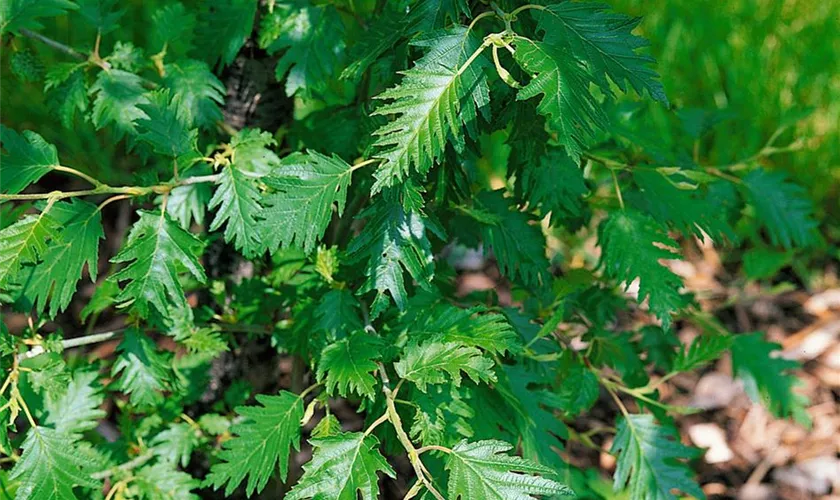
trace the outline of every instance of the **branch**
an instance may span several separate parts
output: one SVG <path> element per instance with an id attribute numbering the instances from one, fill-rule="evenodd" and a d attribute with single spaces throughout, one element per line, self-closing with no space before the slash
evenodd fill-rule
<path id="1" fill-rule="evenodd" d="M 26 37 L 39 41 L 49 46 L 81 61 L 85 61 L 88 60 L 88 56 L 62 43 L 47 37 L 39 33 L 23 28 L 18 31 Z"/>

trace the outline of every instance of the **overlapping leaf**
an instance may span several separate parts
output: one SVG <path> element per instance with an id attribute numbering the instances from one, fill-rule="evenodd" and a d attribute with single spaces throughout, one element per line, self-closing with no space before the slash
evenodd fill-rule
<path id="1" fill-rule="evenodd" d="M 444 373 L 448 374 L 456 386 L 460 385 L 462 379 L 461 371 L 475 382 L 492 382 L 496 380 L 493 370 L 494 363 L 476 348 L 461 345 L 456 342 L 443 343 L 439 342 L 426 342 L 421 344 L 411 344 L 405 350 L 404 356 L 394 365 L 399 376 L 416 384 L 421 391 L 425 392 L 427 385 L 444 383 L 446 379 Z"/>
<path id="2" fill-rule="evenodd" d="M 115 385 L 117 389 L 129 395 L 132 405 L 144 407 L 153 406 L 161 402 L 163 397 L 162 391 L 171 388 L 172 371 L 168 360 L 165 355 L 157 351 L 155 343 L 147 336 L 138 330 L 131 329 L 126 331 L 123 339 L 117 348 L 119 355 L 110 372 L 115 379 Z"/>
<path id="3" fill-rule="evenodd" d="M 382 347 L 380 342 L 373 336 L 360 332 L 349 337 L 330 344 L 322 351 L 317 370 L 317 377 L 319 382 L 324 381 L 326 389 L 329 393 L 348 397 L 351 391 L 363 396 L 373 398 L 376 380 L 372 373 L 378 367 L 374 360 L 379 357 L 378 352 Z"/>

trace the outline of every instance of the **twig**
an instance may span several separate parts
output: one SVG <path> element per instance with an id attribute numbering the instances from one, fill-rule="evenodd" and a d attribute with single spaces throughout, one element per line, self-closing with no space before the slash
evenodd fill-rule
<path id="1" fill-rule="evenodd" d="M 150 451 L 138 456 L 133 459 L 118 466 L 95 473 L 90 475 L 93 479 L 100 480 L 105 479 L 112 476 L 114 473 L 122 471 L 130 471 L 144 464 L 154 457 L 154 453 Z"/>
<path id="2" fill-rule="evenodd" d="M 87 60 L 88 56 L 62 43 L 47 37 L 41 34 L 22 27 L 18 32 L 27 37 L 39 41 L 49 46 L 81 61 Z"/>

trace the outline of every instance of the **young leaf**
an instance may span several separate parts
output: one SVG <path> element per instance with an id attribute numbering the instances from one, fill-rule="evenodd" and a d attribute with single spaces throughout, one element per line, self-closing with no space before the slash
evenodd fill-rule
<path id="1" fill-rule="evenodd" d="M 537 28 L 545 33 L 544 42 L 561 47 L 585 62 L 596 83 L 605 94 L 612 96 L 612 89 L 607 77 L 623 91 L 627 93 L 627 83 L 641 96 L 646 89 L 652 98 L 667 105 L 668 101 L 658 75 L 649 65 L 655 62 L 652 57 L 637 53 L 638 49 L 647 45 L 647 41 L 631 33 L 641 20 L 610 11 L 608 5 L 597 3 L 581 3 L 563 2 L 532 11 L 539 23 Z"/>
<path id="2" fill-rule="evenodd" d="M 378 473 L 382 472 L 393 478 L 397 475 L 377 449 L 378 441 L 374 436 L 367 436 L 357 432 L 309 440 L 314 448 L 312 460 L 304 466 L 304 473 L 297 485 L 286 496 L 286 500 L 322 499 L 347 500 L 357 500 L 360 494 L 362 500 L 375 500 L 379 498 Z"/>
<path id="3" fill-rule="evenodd" d="M 585 143 L 595 132 L 597 127 L 603 129 L 607 126 L 607 119 L 600 105 L 591 94 L 588 87 L 591 79 L 582 62 L 572 57 L 569 53 L 554 45 L 533 41 L 526 38 L 516 37 L 514 59 L 525 71 L 534 76 L 517 94 L 517 100 L 526 100 L 544 94 L 537 106 L 537 111 L 548 119 L 550 128 L 557 133 L 557 142 L 564 146 L 568 154 L 575 162 L 579 161 Z"/>
<path id="4" fill-rule="evenodd" d="M 148 118 L 147 114 L 139 106 L 150 103 L 143 86 L 143 80 L 135 74 L 119 69 L 112 70 L 99 72 L 96 80 L 89 92 L 94 98 L 91 119 L 98 130 L 112 123 L 119 139 L 126 134 L 134 135 L 136 131 L 135 121 Z"/>
<path id="5" fill-rule="evenodd" d="M 811 246 L 817 242 L 817 223 L 813 218 L 813 207 L 802 187 L 788 182 L 784 173 L 772 172 L 760 168 L 753 171 L 745 177 L 743 186 L 760 222 L 767 230 L 774 245 L 781 245 L 786 249 Z"/>
<path id="6" fill-rule="evenodd" d="M 155 343 L 139 330 L 131 329 L 126 331 L 122 341 L 117 348 L 119 355 L 111 370 L 111 375 L 115 380 L 115 385 L 117 389 L 129 395 L 131 404 L 144 407 L 153 406 L 161 402 L 163 398 L 161 392 L 169 388 L 172 375 L 170 365 L 166 357 L 157 351 Z"/>
<path id="7" fill-rule="evenodd" d="M 344 50 L 344 25 L 336 9 L 331 5 L 313 5 L 307 2 L 284 2 L 274 6 L 273 10 L 264 17 L 261 23 L 259 45 L 271 54 L 284 51 L 276 65 L 276 76 L 278 81 L 286 80 L 285 91 L 289 97 L 299 93 L 310 97 L 312 93 L 325 90 L 336 73 Z"/>
<path id="8" fill-rule="evenodd" d="M 23 453 L 11 471 L 9 479 L 21 481 L 16 497 L 20 499 L 50 499 L 75 500 L 79 498 L 73 491 L 74 487 L 99 488 L 100 484 L 89 475 L 96 470 L 91 470 L 89 460 L 80 452 L 77 436 L 53 429 L 39 426 L 30 428 L 22 445 Z"/>
<path id="9" fill-rule="evenodd" d="M 37 133 L 30 131 L 24 131 L 21 135 L 6 126 L 0 125 L 0 144 L 5 152 L 0 158 L 0 180 L 4 194 L 17 194 L 49 172 L 55 167 L 60 165 L 55 146 L 47 142 Z"/>
<path id="10" fill-rule="evenodd" d="M 128 283 L 116 299 L 123 308 L 130 305 L 142 316 L 148 316 L 150 303 L 160 314 L 166 314 L 170 306 L 187 308 L 186 300 L 178 275 L 182 269 L 186 269 L 194 278 L 203 283 L 207 279 L 198 257 L 203 245 L 197 238 L 184 230 L 166 214 L 139 210 L 138 214 L 140 218 L 131 229 L 125 247 L 110 261 L 114 263 L 129 263 L 126 267 L 113 275 L 111 279 L 118 282 L 127 281 Z"/>
<path id="11" fill-rule="evenodd" d="M 424 175 L 442 155 L 449 136 L 457 142 L 464 141 L 461 137 L 462 124 L 467 123 L 476 117 L 476 110 L 489 102 L 487 84 L 480 64 L 473 61 L 466 65 L 470 57 L 479 46 L 478 40 L 464 27 L 457 27 L 446 31 L 436 32 L 411 43 L 429 50 L 413 67 L 405 72 L 401 83 L 376 97 L 391 101 L 377 108 L 373 115 L 399 115 L 396 119 L 378 129 L 374 134 L 378 137 L 374 145 L 378 150 L 374 157 L 384 160 L 377 171 L 373 192 L 400 183 L 412 169 Z"/>
<path id="12" fill-rule="evenodd" d="M 619 455 L 614 478 L 614 490 L 617 491 L 629 483 L 631 499 L 674 500 L 678 498 L 670 491 L 677 489 L 701 499 L 705 497 L 704 493 L 692 478 L 690 469 L 682 460 L 695 458 L 699 451 L 681 444 L 675 430 L 656 424 L 652 415 L 630 415 L 619 420 L 617 433 L 610 453 Z"/>
<path id="13" fill-rule="evenodd" d="M 199 439 L 195 428 L 190 423 L 174 423 L 169 425 L 167 429 L 157 434 L 150 442 L 151 448 L 158 457 L 162 460 L 186 468 L 189 463 L 193 450 L 199 445 Z"/>
<path id="14" fill-rule="evenodd" d="M 99 240 L 104 238 L 100 212 L 95 205 L 78 199 L 68 202 L 57 202 L 50 209 L 50 216 L 62 228 L 58 236 L 42 255 L 41 262 L 32 268 L 30 273 L 21 280 L 22 293 L 33 305 L 37 312 L 43 312 L 49 303 L 49 316 L 54 317 L 70 304 L 86 263 L 91 281 L 95 282 L 97 277 Z"/>
<path id="15" fill-rule="evenodd" d="M 57 398 L 46 398 L 46 404 L 47 416 L 43 423 L 61 433 L 68 434 L 80 433 L 95 428 L 99 420 L 106 416 L 106 412 L 100 409 L 104 398 L 101 388 L 97 382 L 98 373 L 91 371 L 78 371 L 73 376 L 64 394 Z"/>
<path id="16" fill-rule="evenodd" d="M 371 314 L 375 317 L 387 307 L 389 301 L 384 293 L 388 291 L 401 311 L 405 308 L 407 301 L 403 273 L 404 268 L 423 288 L 430 283 L 434 273 L 433 260 L 430 243 L 425 234 L 425 222 L 421 215 L 415 212 L 405 211 L 399 202 L 382 199 L 365 210 L 360 216 L 368 218 L 366 230 L 350 242 L 348 249 L 348 258 L 351 263 L 367 260 L 366 272 L 367 280 L 361 291 L 377 290 L 377 295 L 371 307 Z"/>
<path id="17" fill-rule="evenodd" d="M 266 208 L 261 212 L 263 237 L 269 249 L 273 251 L 282 246 L 298 245 L 308 254 L 314 247 L 317 241 L 323 236 L 332 217 L 334 204 L 339 217 L 343 212 L 348 189 L 351 179 L 353 168 L 336 156 L 329 157 L 313 151 L 305 153 L 295 153 L 284 159 L 274 174 L 264 179 L 265 184 L 278 192 L 265 197 Z"/>
<path id="18" fill-rule="evenodd" d="M 242 423 L 232 425 L 231 432 L 237 436 L 225 442 L 219 456 L 223 461 L 213 465 L 204 483 L 218 489 L 226 484 L 225 496 L 231 495 L 247 475 L 246 493 L 249 497 L 255 492 L 261 492 L 272 475 L 279 469 L 281 480 L 286 480 L 288 470 L 290 449 L 300 451 L 300 424 L 304 411 L 302 399 L 293 393 L 282 391 L 278 396 L 257 395 L 256 399 L 263 406 L 241 406 L 236 408 L 236 412 L 247 420 Z"/>
<path id="19" fill-rule="evenodd" d="M 639 283 L 638 299 L 640 303 L 648 296 L 650 310 L 662 321 L 664 329 L 669 327 L 671 313 L 683 307 L 686 300 L 678 294 L 682 284 L 681 279 L 660 263 L 660 259 L 680 259 L 679 255 L 674 249 L 678 247 L 661 226 L 644 214 L 630 210 L 612 212 L 599 228 L 599 243 L 602 249 L 601 261 L 607 276 L 621 282 L 627 287 L 638 277 Z"/>
<path id="20" fill-rule="evenodd" d="M 190 492 L 200 487 L 200 481 L 194 478 L 188 473 L 179 471 L 167 463 L 157 463 L 153 465 L 140 468 L 134 475 L 131 484 L 137 486 L 143 498 L 148 499 L 185 500 L 198 500 L 200 497 Z"/>
<path id="21" fill-rule="evenodd" d="M 195 183 L 175 187 L 170 192 L 168 196 L 166 207 L 167 214 L 179 223 L 182 228 L 188 231 L 192 223 L 203 224 L 206 212 L 207 206 L 211 199 L 212 195 L 210 187 L 207 183 Z"/>
<path id="22" fill-rule="evenodd" d="M 219 106 L 223 104 L 226 91 L 225 87 L 203 62 L 189 59 L 165 65 L 164 85 L 171 90 L 173 101 L 184 114 L 189 125 L 206 128 L 210 128 L 223 118 L 222 113 Z"/>
<path id="23" fill-rule="evenodd" d="M 732 344 L 732 369 L 736 376 L 744 382 L 745 390 L 753 401 L 761 402 L 775 415 L 781 418 L 798 415 L 802 408 L 802 398 L 792 391 L 799 381 L 791 372 L 801 366 L 795 361 L 773 356 L 773 352 L 782 348 L 779 344 L 766 341 L 761 332 L 734 336 Z"/>
<path id="24" fill-rule="evenodd" d="M 210 231 L 215 231 L 226 223 L 224 235 L 226 240 L 246 256 L 255 256 L 262 248 L 261 240 L 257 227 L 257 219 L 260 215 L 262 208 L 260 204 L 260 193 L 254 185 L 252 180 L 247 177 L 233 165 L 223 167 L 222 173 L 222 180 L 209 203 L 209 209 L 219 208 L 210 226 Z"/>
<path id="25" fill-rule="evenodd" d="M 535 474 L 553 475 L 555 471 L 524 459 L 504 454 L 514 447 L 502 441 L 487 440 L 471 443 L 463 441 L 454 447 L 448 457 L 446 467 L 450 472 L 448 489 L 451 500 L 469 500 L 479 498 L 487 500 L 535 500 L 537 495 L 557 495 L 570 496 L 574 493 L 566 486 L 546 477 L 540 477 Z"/>
<path id="26" fill-rule="evenodd" d="M 325 381 L 325 389 L 331 394 L 338 394 L 343 397 L 349 396 L 350 391 L 372 399 L 375 395 L 374 388 L 377 381 L 371 373 L 376 370 L 377 366 L 373 359 L 379 357 L 378 352 L 382 347 L 377 338 L 365 333 L 357 333 L 349 337 L 330 344 L 323 349 L 317 368 L 317 378 L 319 382 Z"/>
<path id="27" fill-rule="evenodd" d="M 281 165 L 281 159 L 268 147 L 278 144 L 271 133 L 255 129 L 243 129 L 231 139 L 230 146 L 235 153 L 234 158 L 235 166 L 249 177 L 262 177 L 270 173 Z"/>
<path id="28" fill-rule="evenodd" d="M 400 377 L 414 382 L 421 391 L 426 392 L 427 384 L 440 384 L 446 381 L 444 372 L 448 373 L 456 386 L 460 386 L 462 370 L 473 382 L 495 382 L 496 378 L 493 372 L 493 361 L 485 356 L 476 348 L 463 346 L 455 342 L 446 343 L 438 342 L 428 342 L 421 344 L 412 344 L 407 347 L 403 356 L 394 366 Z"/>

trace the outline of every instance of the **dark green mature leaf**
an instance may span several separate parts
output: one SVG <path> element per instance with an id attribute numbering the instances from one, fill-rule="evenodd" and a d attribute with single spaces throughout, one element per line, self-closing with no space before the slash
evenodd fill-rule
<path id="1" fill-rule="evenodd" d="M 373 436 L 366 436 L 362 433 L 343 433 L 336 436 L 309 440 L 314 448 L 312 460 L 304 465 L 304 473 L 297 485 L 286 496 L 287 500 L 319 499 L 344 500 L 357 500 L 360 494 L 363 500 L 375 500 L 379 498 L 378 473 L 382 472 L 393 478 L 397 475 L 378 450 L 378 440 Z"/>
<path id="2" fill-rule="evenodd" d="M 77 436 L 49 428 L 39 426 L 30 428 L 22 445 L 23 453 L 11 471 L 9 479 L 21 481 L 16 495 L 17 499 L 74 500 L 79 499 L 73 491 L 74 485 L 89 488 L 100 488 L 99 482 L 91 478 L 90 474 L 97 471 L 90 469 L 90 463 L 80 450 Z"/>
<path id="3" fill-rule="evenodd" d="M 300 397 L 287 391 L 283 391 L 277 396 L 258 395 L 256 399 L 263 406 L 241 406 L 236 408 L 236 412 L 246 419 L 243 423 L 232 425 L 231 432 L 237 436 L 225 442 L 219 456 L 223 461 L 212 466 L 205 483 L 217 489 L 226 484 L 225 495 L 231 495 L 248 475 L 246 492 L 249 497 L 255 492 L 261 492 L 269 480 L 279 468 L 281 480 L 285 481 L 288 471 L 290 448 L 300 451 L 300 423 L 304 413 L 303 401 Z"/>
<path id="4" fill-rule="evenodd" d="M 358 332 L 349 337 L 330 344 L 323 349 L 317 368 L 317 377 L 319 382 L 325 382 L 325 389 L 331 394 L 338 394 L 343 397 L 347 397 L 352 391 L 362 396 L 373 398 L 375 394 L 374 390 L 377 380 L 371 373 L 377 369 L 377 365 L 374 360 L 378 358 L 382 347 L 381 343 L 377 338 L 362 332 Z"/>
<path id="5" fill-rule="evenodd" d="M 307 95 L 325 90 L 328 84 L 337 74 L 344 49 L 344 25 L 336 9 L 330 4 L 316 5 L 298 0 L 289 2 L 280 2 L 274 5 L 273 11 L 267 14 L 261 21 L 259 44 L 271 54 L 284 51 L 276 65 L 276 77 L 280 81 L 286 78 L 285 90 L 288 97 L 300 93 Z"/>
<path id="6" fill-rule="evenodd" d="M 685 300 L 679 293 L 682 283 L 681 279 L 660 263 L 661 259 L 680 259 L 679 255 L 674 249 L 678 247 L 661 226 L 644 214 L 630 210 L 612 212 L 599 228 L 599 243 L 602 249 L 601 262 L 608 277 L 624 283 L 627 288 L 638 278 L 639 282 L 638 299 L 640 303 L 648 297 L 650 310 L 661 320 L 665 328 L 669 327 L 671 313 L 682 308 L 685 304 Z"/>
<path id="7" fill-rule="evenodd" d="M 680 443 L 678 435 L 674 429 L 656 424 L 653 415 L 629 415 L 619 421 L 617 434 L 610 452 L 619 455 L 614 478 L 614 489 L 617 491 L 629 484 L 631 499 L 673 500 L 677 498 L 671 491 L 676 489 L 699 498 L 705 498 L 704 493 L 692 478 L 690 469 L 682 460 L 694 458 L 699 455 L 699 450 L 688 447 Z"/>
<path id="8" fill-rule="evenodd" d="M 136 119 L 135 124 L 139 140 L 149 144 L 155 153 L 175 158 L 197 150 L 197 130 L 190 130 L 188 110 L 177 100 L 172 99 L 169 90 L 159 90 L 149 94 L 147 103 L 138 104 L 138 108 L 147 116 Z"/>
<path id="9" fill-rule="evenodd" d="M 126 331 L 123 339 L 117 348 L 119 355 L 110 372 L 115 379 L 115 385 L 117 389 L 129 395 L 131 404 L 144 407 L 153 406 L 161 402 L 163 398 L 162 392 L 171 386 L 172 373 L 169 361 L 166 356 L 157 351 L 155 343 L 147 336 L 138 330 L 132 329 Z"/>
<path id="10" fill-rule="evenodd" d="M 210 231 L 215 231 L 226 223 L 224 235 L 225 239 L 246 256 L 254 256 L 263 249 L 262 241 L 258 228 L 258 219 L 261 215 L 262 206 L 260 205 L 261 195 L 251 180 L 234 165 L 224 166 L 222 173 L 222 179 L 209 203 L 209 209 L 219 208 L 210 226 Z"/>
<path id="11" fill-rule="evenodd" d="M 0 34 L 11 32 L 15 33 L 22 29 L 39 29 L 43 27 L 37 18 L 59 16 L 67 12 L 78 8 L 74 2 L 67 0 L 8 0 L 0 3 Z"/>
<path id="12" fill-rule="evenodd" d="M 110 33 L 119 27 L 118 22 L 125 12 L 125 10 L 116 10 L 117 0 L 76 0 L 79 6 L 78 14 L 92 27 L 102 34 Z"/>
<path id="13" fill-rule="evenodd" d="M 519 346 L 518 339 L 514 330 L 503 315 L 495 313 L 486 313 L 486 309 L 480 306 L 464 309 L 448 304 L 440 304 L 432 309 L 418 305 L 416 310 L 406 313 L 412 319 L 406 322 L 406 329 L 411 337 L 448 343 L 455 342 L 468 347 L 476 347 L 494 354 L 503 354 L 508 351 L 515 351 Z"/>
<path id="14" fill-rule="evenodd" d="M 48 206 L 39 215 L 28 215 L 0 231 L 0 285 L 4 285 L 13 278 L 24 264 L 35 263 L 48 252 L 48 242 L 58 239 L 58 225 L 55 219 L 50 215 Z"/>
<path id="15" fill-rule="evenodd" d="M 404 356 L 394 366 L 399 376 L 412 382 L 422 391 L 426 392 L 427 384 L 440 384 L 446 382 L 444 372 L 448 374 L 456 386 L 460 386 L 462 372 L 475 382 L 495 382 L 496 378 L 493 369 L 494 364 L 492 360 L 484 356 L 478 348 L 463 346 L 456 342 L 426 342 L 421 344 L 412 344 L 405 348 Z"/>
<path id="16" fill-rule="evenodd" d="M 193 55 L 208 62 L 211 66 L 226 66 L 232 62 L 252 31 L 257 8 L 258 0 L 219 0 L 208 4 L 204 4 L 200 13 Z"/>
<path id="17" fill-rule="evenodd" d="M 557 495 L 570 496 L 574 493 L 566 486 L 546 477 L 540 477 L 535 474 L 554 475 L 553 470 L 521 458 L 504 454 L 514 447 L 502 441 L 488 440 L 471 443 L 463 441 L 454 447 L 448 456 L 446 466 L 450 473 L 448 490 L 451 500 L 467 500 L 479 498 L 489 500 L 533 500 L 539 495 Z"/>
<path id="18" fill-rule="evenodd" d="M 52 109 L 57 110 L 63 126 L 68 129 L 73 128 L 75 117 L 77 112 L 85 118 L 85 113 L 88 107 L 88 87 L 83 69 L 85 64 L 67 63 L 60 63 L 51 67 L 47 72 L 44 90 L 47 94 L 47 102 Z"/>
<path id="19" fill-rule="evenodd" d="M 302 153 L 296 153 L 284 158 L 279 168 L 275 169 L 274 174 L 264 179 L 265 184 L 277 192 L 265 197 L 265 209 L 259 214 L 264 220 L 261 224 L 262 237 L 265 243 L 272 252 L 281 246 L 297 245 L 307 253 L 314 249 L 316 242 L 323 236 L 332 217 L 334 204 L 336 214 L 340 216 L 344 210 L 347 193 L 354 168 L 336 156 L 329 157 L 313 151 Z"/>
<path id="20" fill-rule="evenodd" d="M 639 54 L 637 50 L 647 45 L 647 41 L 632 34 L 642 18 L 633 18 L 609 11 L 609 5 L 590 2 L 562 2 L 532 12 L 539 22 L 538 29 L 544 31 L 544 43 L 555 45 L 569 51 L 586 64 L 596 83 L 605 94 L 613 95 L 608 76 L 623 92 L 627 92 L 627 83 L 641 96 L 646 89 L 652 98 L 667 105 L 668 101 L 658 75 L 649 65 L 655 62 L 651 56 Z"/>
<path id="21" fill-rule="evenodd" d="M 552 222 L 566 218 L 573 218 L 578 217 L 584 212 L 584 203 L 583 196 L 590 191 L 586 185 L 582 170 L 567 154 L 557 149 L 551 149 L 540 161 L 539 167 L 531 168 L 525 168 L 523 175 L 523 182 L 526 186 L 529 202 L 541 208 L 543 214 L 551 212 Z"/>
<path id="22" fill-rule="evenodd" d="M 127 133 L 133 136 L 136 132 L 135 121 L 149 117 L 139 106 L 150 103 L 148 97 L 143 86 L 143 79 L 132 73 L 117 69 L 113 69 L 109 71 L 101 71 L 89 92 L 94 98 L 91 119 L 98 130 L 112 124 L 119 138 Z"/>
<path id="23" fill-rule="evenodd" d="M 555 406 L 561 408 L 570 415 L 576 415 L 584 411 L 588 411 L 597 401 L 600 391 L 599 383 L 597 378 L 589 369 L 579 364 L 573 364 L 563 376 L 556 393 L 556 398 L 550 399 Z"/>
<path id="24" fill-rule="evenodd" d="M 813 218 L 813 207 L 802 187 L 788 182 L 784 174 L 777 172 L 771 172 L 760 168 L 753 171 L 744 178 L 743 186 L 761 224 L 767 230 L 774 245 L 781 245 L 786 249 L 811 246 L 817 242 L 817 223 Z"/>
<path id="25" fill-rule="evenodd" d="M 761 332 L 734 336 L 732 343 L 732 368 L 735 375 L 744 382 L 745 391 L 754 401 L 762 403 L 775 415 L 782 418 L 790 416 L 800 416 L 804 408 L 803 397 L 797 395 L 792 389 L 799 383 L 797 377 L 790 372 L 801 367 L 798 362 L 773 355 L 774 351 L 780 350 L 782 345 L 766 341 Z"/>
<path id="26" fill-rule="evenodd" d="M 591 94 L 588 88 L 591 78 L 583 64 L 561 48 L 547 43 L 537 42 L 518 36 L 515 40 L 516 51 L 514 56 L 517 63 L 534 78 L 517 93 L 517 99 L 526 100 L 544 94 L 537 106 L 537 111 L 548 119 L 549 126 L 557 135 L 557 142 L 565 147 L 568 154 L 575 162 L 579 161 L 582 150 L 586 142 L 595 132 L 597 128 L 606 128 L 607 119 L 600 105 Z"/>
<path id="27" fill-rule="evenodd" d="M 226 90 L 224 86 L 203 62 L 189 59 L 165 65 L 164 85 L 171 90 L 173 102 L 183 112 L 187 119 L 187 123 L 194 126 L 209 128 L 213 126 L 223 118 L 220 107 L 224 102 Z"/>
<path id="28" fill-rule="evenodd" d="M 100 420 L 106 416 L 106 412 L 100 409 L 104 398 L 101 387 L 97 382 L 98 374 L 93 371 L 79 371 L 74 374 L 64 394 L 57 398 L 46 398 L 46 404 L 47 416 L 43 423 L 61 433 L 72 434 L 94 429 Z"/>
<path id="29" fill-rule="evenodd" d="M 42 255 L 40 263 L 32 267 L 29 274 L 24 273 L 24 277 L 21 281 L 23 295 L 33 304 L 36 311 L 43 312 L 49 304 L 49 316 L 54 317 L 69 305 L 79 283 L 86 263 L 91 281 L 95 282 L 98 270 L 99 240 L 104 238 L 100 212 L 96 205 L 77 199 L 67 202 L 57 202 L 50 209 L 49 215 L 61 229 L 57 236 Z"/>
<path id="30" fill-rule="evenodd" d="M 450 137 L 457 143 L 463 142 L 461 127 L 476 118 L 476 109 L 485 106 L 489 101 L 486 79 L 482 70 L 482 63 L 475 60 L 468 66 L 464 66 L 479 45 L 478 39 L 470 35 L 465 27 L 458 27 L 445 31 L 436 32 L 411 43 L 426 48 L 428 52 L 410 69 L 404 72 L 404 77 L 400 84 L 380 94 L 377 98 L 391 101 L 375 109 L 374 115 L 399 115 L 396 119 L 378 129 L 375 133 L 378 137 L 374 145 L 378 149 L 374 156 L 384 161 L 375 174 L 374 192 L 401 182 L 413 169 L 422 174 L 428 172 L 434 163 L 439 160 Z"/>
<path id="31" fill-rule="evenodd" d="M 389 302 L 384 292 L 388 292 L 401 311 L 405 308 L 407 301 L 403 272 L 404 268 L 421 287 L 427 287 L 433 277 L 434 269 L 430 242 L 426 236 L 426 223 L 419 213 L 404 210 L 400 203 L 380 197 L 380 201 L 372 205 L 360 215 L 368 219 L 365 231 L 351 241 L 348 250 L 349 262 L 367 261 L 365 272 L 367 279 L 361 291 L 377 290 L 377 295 L 371 307 L 371 313 L 374 318 L 386 308 Z"/>
<path id="32" fill-rule="evenodd" d="M 315 311 L 317 322 L 317 328 L 337 337 L 347 336 L 352 332 L 363 329 L 364 325 L 360 316 L 360 304 L 350 291 L 343 289 L 330 290 L 323 296 Z"/>
<path id="33" fill-rule="evenodd" d="M 203 283 L 206 277 L 198 256 L 203 247 L 202 242 L 182 228 L 166 214 L 139 210 L 138 214 L 140 218 L 134 225 L 129 233 L 127 241 L 122 250 L 110 261 L 114 263 L 128 263 L 125 267 L 113 275 L 111 279 L 118 282 L 128 282 L 116 299 L 122 307 L 130 306 L 143 316 L 148 316 L 150 304 L 161 314 L 166 314 L 171 305 L 182 308 L 187 307 L 183 289 L 179 281 L 179 273 L 186 269 L 194 278 Z"/>
<path id="34" fill-rule="evenodd" d="M 190 52 L 193 46 L 193 39 L 195 34 L 196 16 L 180 2 L 168 2 L 152 15 L 151 24 L 152 28 L 151 35 L 151 49 L 154 54 L 166 49 L 167 55 L 182 56 Z"/>
<path id="35" fill-rule="evenodd" d="M 3 194 L 17 194 L 49 172 L 55 167 L 60 165 L 55 146 L 47 142 L 37 133 L 30 131 L 24 131 L 21 135 L 6 126 L 0 125 L 0 140 L 4 153 L 0 158 L 0 182 Z"/>
<path id="36" fill-rule="evenodd" d="M 711 362 L 719 358 L 732 344 L 732 339 L 729 335 L 711 334 L 705 334 L 697 337 L 689 346 L 682 349 L 674 361 L 673 370 L 682 372 L 694 370 Z"/>

